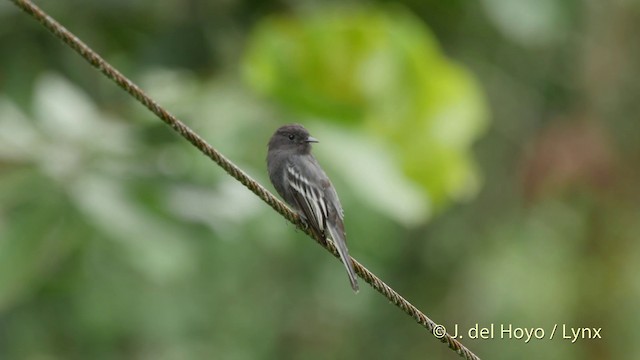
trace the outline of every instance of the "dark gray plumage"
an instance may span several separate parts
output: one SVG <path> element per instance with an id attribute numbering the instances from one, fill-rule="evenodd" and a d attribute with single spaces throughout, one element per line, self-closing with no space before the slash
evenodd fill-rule
<path id="1" fill-rule="evenodd" d="M 336 192 L 329 179 L 311 152 L 311 143 L 319 141 L 309 135 L 308 131 L 303 126 L 296 124 L 281 126 L 272 136 L 268 145 L 267 165 L 270 179 L 275 188 L 289 206 L 295 210 L 307 224 L 312 231 L 324 239 L 331 238 L 339 253 L 341 259 L 346 268 L 352 288 L 357 292 L 359 288 L 346 245 L 346 238 L 343 221 L 343 211 Z"/>

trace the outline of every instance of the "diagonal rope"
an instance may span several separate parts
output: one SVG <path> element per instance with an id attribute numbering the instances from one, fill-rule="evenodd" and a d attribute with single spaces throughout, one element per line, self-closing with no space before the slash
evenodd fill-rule
<path id="1" fill-rule="evenodd" d="M 280 214 L 307 234 L 337 258 L 339 254 L 332 244 L 316 237 L 310 230 L 305 228 L 297 215 L 293 212 L 282 202 L 211 146 L 193 131 L 150 98 L 136 85 L 124 76 L 74 35 L 29 0 L 11 0 L 20 8 L 33 17 L 56 36 L 74 50 L 92 65 L 136 99 L 187 140 L 226 171 L 226 172 L 244 185 Z M 450 336 L 442 326 L 438 325 L 352 257 L 352 261 L 356 273 L 376 290 L 433 334 L 438 339 L 465 359 L 474 360 L 480 360 L 476 355 L 455 339 Z"/>

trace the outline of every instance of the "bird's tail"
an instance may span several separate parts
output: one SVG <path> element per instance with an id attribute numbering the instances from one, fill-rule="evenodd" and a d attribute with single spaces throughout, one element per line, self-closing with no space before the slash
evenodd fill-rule
<path id="1" fill-rule="evenodd" d="M 357 282 L 357 278 L 349 255 L 343 230 L 337 229 L 335 225 L 331 224 L 327 224 L 328 226 L 329 234 L 333 242 L 337 249 L 341 259 L 347 271 L 350 283 L 353 290 L 357 293 L 359 290 L 359 286 Z"/>

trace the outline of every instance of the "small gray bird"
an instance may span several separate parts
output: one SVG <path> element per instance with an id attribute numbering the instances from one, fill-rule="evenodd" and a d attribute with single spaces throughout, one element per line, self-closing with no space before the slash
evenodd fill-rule
<path id="1" fill-rule="evenodd" d="M 319 141 L 310 136 L 308 131 L 298 123 L 279 127 L 271 138 L 268 145 L 267 165 L 270 179 L 275 188 L 288 205 L 295 210 L 311 230 L 321 238 L 326 240 L 328 235 L 337 249 L 341 259 L 346 268 L 352 288 L 356 293 L 359 288 L 346 245 L 346 238 L 343 221 L 344 214 L 336 192 L 329 179 L 311 152 L 311 144 Z"/>

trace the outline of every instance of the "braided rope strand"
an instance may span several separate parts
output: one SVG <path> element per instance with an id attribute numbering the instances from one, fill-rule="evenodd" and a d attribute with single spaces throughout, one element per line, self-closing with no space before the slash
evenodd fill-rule
<path id="1" fill-rule="evenodd" d="M 74 35 L 29 0 L 10 0 L 25 12 L 34 18 L 57 37 L 74 50 L 87 61 L 141 103 L 193 145 L 280 214 L 307 234 L 337 258 L 339 254 L 331 242 L 326 242 L 314 235 L 301 221 L 297 214 L 290 210 L 286 205 L 210 145 L 197 134 L 150 98 L 135 84 L 128 79 Z M 443 336 L 435 335 L 434 330 L 438 325 L 357 261 L 351 257 L 355 272 L 377 291 L 415 320 L 440 340 L 462 357 L 469 360 L 480 360 L 477 356 L 449 334 L 445 332 Z"/>

